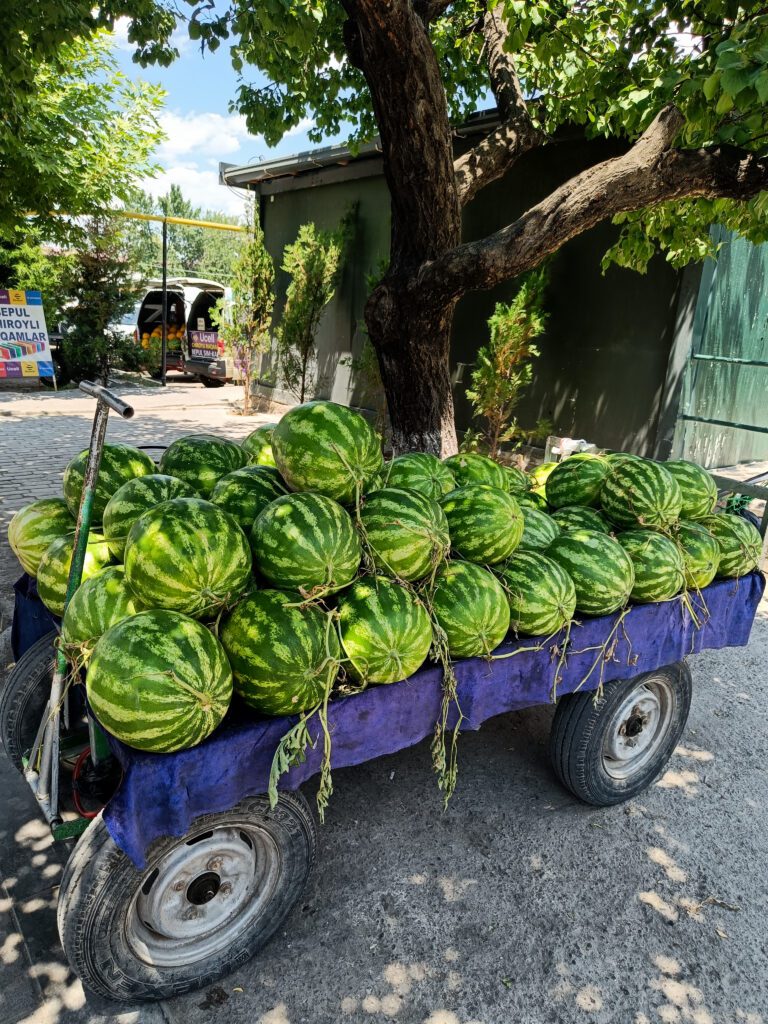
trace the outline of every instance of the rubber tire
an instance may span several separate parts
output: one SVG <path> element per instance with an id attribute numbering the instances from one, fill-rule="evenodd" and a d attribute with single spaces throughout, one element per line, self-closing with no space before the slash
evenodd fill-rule
<path id="1" fill-rule="evenodd" d="M 256 816 L 268 828 L 279 848 L 282 869 L 273 899 L 262 916 L 227 949 L 206 960 L 174 968 L 150 966 L 135 957 L 124 935 L 124 925 L 135 893 L 159 859 L 182 840 L 165 837 L 155 842 L 149 852 L 147 867 L 141 872 L 111 838 L 101 815 L 94 820 L 79 841 L 66 866 L 61 882 L 57 912 L 59 935 L 69 963 L 85 985 L 105 997 L 121 1001 L 156 1001 L 203 988 L 246 963 L 264 946 L 281 925 L 307 885 L 315 860 L 317 839 L 316 825 L 308 804 L 300 793 L 282 793 L 273 811 L 266 796 L 248 798 L 229 811 L 196 818 L 191 832 L 216 826 L 231 825 Z"/>
<path id="2" fill-rule="evenodd" d="M 218 379 L 207 377 L 203 375 L 199 375 L 198 378 L 205 387 L 210 388 L 216 388 L 223 387 L 226 382 Z"/>
<path id="3" fill-rule="evenodd" d="M 56 654 L 54 644 L 58 634 L 52 630 L 33 644 L 20 658 L 9 675 L 0 695 L 0 739 L 7 757 L 20 773 L 24 772 L 23 758 L 31 749 L 50 694 Z"/>
<path id="4" fill-rule="evenodd" d="M 582 802 L 596 806 L 610 806 L 627 801 L 642 792 L 661 775 L 681 737 L 687 721 L 692 697 L 692 683 L 690 671 L 685 662 L 680 662 L 625 680 L 617 680 L 605 685 L 602 699 L 595 701 L 594 693 L 577 693 L 564 695 L 558 702 L 550 733 L 550 758 L 555 773 L 561 783 Z M 643 678 L 668 672 L 672 684 L 673 702 L 672 717 L 667 733 L 653 758 L 631 778 L 621 780 L 610 777 L 603 767 L 602 750 L 606 727 L 614 711 L 622 702 L 630 690 L 639 685 Z"/>

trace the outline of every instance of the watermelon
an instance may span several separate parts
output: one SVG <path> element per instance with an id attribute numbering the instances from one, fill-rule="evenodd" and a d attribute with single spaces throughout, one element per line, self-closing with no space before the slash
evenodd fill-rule
<path id="1" fill-rule="evenodd" d="M 54 540 L 45 551 L 39 563 L 37 577 L 37 590 L 41 599 L 51 613 L 57 616 L 63 616 L 75 537 L 74 532 Z M 95 575 L 111 562 L 111 554 L 105 538 L 101 534 L 91 531 L 85 554 L 81 582 Z"/>
<path id="2" fill-rule="evenodd" d="M 521 505 L 524 524 L 523 533 L 517 549 L 522 551 L 545 550 L 549 545 L 560 533 L 560 527 L 556 521 L 546 513 L 527 505 Z"/>
<path id="3" fill-rule="evenodd" d="M 606 451 L 602 456 L 610 465 L 614 465 L 626 460 L 643 461 L 642 457 L 634 454 L 624 452 L 612 451 Z"/>
<path id="4" fill-rule="evenodd" d="M 276 465 L 291 490 L 316 492 L 345 504 L 354 502 L 383 466 L 380 438 L 367 420 L 349 408 L 327 401 L 314 401 L 293 408 L 280 420 L 273 433 L 272 444 Z"/>
<path id="5" fill-rule="evenodd" d="M 444 497 L 441 502 L 448 524 L 452 548 L 464 559 L 485 564 L 495 564 L 508 558 L 519 544 L 523 532 L 524 524 L 522 512 L 514 497 L 507 492 L 487 485 L 477 484 L 459 488 Z"/>
<path id="6" fill-rule="evenodd" d="M 629 598 L 634 582 L 634 570 L 632 560 L 617 541 L 603 533 L 582 528 L 562 533 L 547 549 L 546 556 L 556 562 L 569 574 L 575 585 L 577 611 L 587 615 L 603 615 L 608 614 L 624 606 Z"/>
<path id="7" fill-rule="evenodd" d="M 478 565 L 462 561 L 451 561 L 438 574 L 431 602 L 433 615 L 446 636 L 448 651 L 450 658 L 458 658 L 488 655 L 501 643 L 509 629 L 510 613 L 504 589 L 492 573 Z"/>
<path id="8" fill-rule="evenodd" d="M 257 428 L 249 434 L 240 442 L 242 448 L 247 452 L 250 465 L 275 467 L 275 462 L 272 447 L 272 436 L 277 423 L 268 423 Z"/>
<path id="9" fill-rule="evenodd" d="M 327 614 L 314 605 L 299 606 L 301 599 L 298 594 L 272 590 L 251 591 L 234 609 L 224 621 L 220 633 L 221 641 L 232 666 L 235 690 L 247 703 L 262 714 L 275 715 L 297 714 L 311 708 L 323 699 L 326 687 L 332 685 L 338 673 L 340 654 L 338 637 Z"/>
<path id="10" fill-rule="evenodd" d="M 207 433 L 202 433 L 184 436 L 173 442 L 164 452 L 160 460 L 160 471 L 183 480 L 191 486 L 195 492 L 205 498 L 209 497 L 219 479 L 231 472 L 244 467 L 248 462 L 248 454 L 240 445 L 228 439 Z"/>
<path id="11" fill-rule="evenodd" d="M 155 473 L 155 464 L 147 453 L 129 445 L 117 443 L 109 443 L 104 445 L 93 497 L 91 524 L 100 524 L 107 503 L 114 493 L 126 482 L 134 478 Z M 73 516 L 77 516 L 79 508 L 88 454 L 87 448 L 69 462 L 64 472 L 63 481 L 63 494 L 68 507 Z"/>
<path id="12" fill-rule="evenodd" d="M 432 630 L 429 616 L 422 603 L 407 589 L 383 577 L 368 577 L 357 581 L 341 597 L 339 604 L 339 632 L 342 646 L 351 675 L 361 681 L 386 684 L 405 679 L 420 668 L 427 656 L 432 642 Z"/>
<path id="13" fill-rule="evenodd" d="M 518 497 L 524 494 L 529 490 L 530 482 L 527 474 L 521 469 L 515 466 L 509 466 L 502 466 L 506 479 L 506 488 L 509 492 Z"/>
<path id="14" fill-rule="evenodd" d="M 8 527 L 8 541 L 24 570 L 31 576 L 36 576 L 42 556 L 53 541 L 74 531 L 75 521 L 63 499 L 57 498 L 47 498 L 31 502 L 15 513 Z"/>
<path id="15" fill-rule="evenodd" d="M 103 522 L 103 531 L 115 558 L 122 560 L 127 536 L 133 524 L 140 516 L 163 502 L 179 497 L 197 497 L 196 492 L 189 484 L 177 478 L 163 474 L 151 474 L 128 481 L 122 485 L 110 499 L 104 511 Z"/>
<path id="16" fill-rule="evenodd" d="M 187 614 L 197 618 L 215 617 L 223 607 L 232 604 L 246 588 L 251 578 L 251 555 L 247 538 L 234 519 L 214 504 L 199 498 L 177 498 L 158 505 L 135 521 L 128 535 L 125 547 L 125 571 L 128 584 L 146 607 L 159 607 Z"/>
<path id="17" fill-rule="evenodd" d="M 716 575 L 721 555 L 719 544 L 713 535 L 699 522 L 680 520 L 675 528 L 674 537 L 684 562 L 685 584 L 688 589 L 700 590 L 709 585 Z"/>
<path id="18" fill-rule="evenodd" d="M 546 494 L 546 480 L 558 464 L 557 462 L 547 461 L 536 466 L 528 471 L 529 484 L 532 491 L 544 497 Z"/>
<path id="19" fill-rule="evenodd" d="M 555 508 L 571 506 L 590 506 L 598 504 L 602 485 L 610 466 L 602 457 L 586 453 L 576 453 L 556 465 L 546 479 L 545 490 L 547 502 Z"/>
<path id="20" fill-rule="evenodd" d="M 251 465 L 232 472 L 221 478 L 216 484 L 209 499 L 235 518 L 244 531 L 249 533 L 255 520 L 268 504 L 287 493 L 287 489 L 280 480 L 278 474 L 267 467 Z"/>
<path id="21" fill-rule="evenodd" d="M 109 628 L 126 618 L 137 614 L 143 607 L 127 584 L 123 566 L 110 566 L 84 581 L 72 597 L 63 616 L 61 635 L 62 644 L 68 656 L 87 662 L 97 641 Z"/>
<path id="22" fill-rule="evenodd" d="M 527 491 L 521 494 L 516 494 L 515 497 L 521 507 L 526 506 L 532 507 L 544 512 L 549 512 L 549 507 L 545 498 L 540 494 L 533 491 Z"/>
<path id="23" fill-rule="evenodd" d="M 232 672 L 221 644 L 205 626 L 191 618 L 171 610 L 151 609 L 121 620 L 106 631 L 96 644 L 87 670 L 86 689 L 90 707 L 100 724 L 121 742 L 144 751 L 168 753 L 197 746 L 218 726 L 228 709 L 232 694 Z"/>
<path id="24" fill-rule="evenodd" d="M 712 476 L 704 469 L 691 461 L 679 460 L 664 463 L 664 467 L 676 480 L 680 489 L 682 500 L 680 516 L 688 520 L 696 520 L 712 513 L 717 502 L 718 493 L 716 484 Z"/>
<path id="25" fill-rule="evenodd" d="M 366 496 L 360 515 L 361 527 L 375 566 L 382 573 L 408 581 L 414 581 L 423 578 L 447 555 L 451 544 L 445 514 L 438 503 L 418 492 L 388 487 Z"/>
<path id="26" fill-rule="evenodd" d="M 436 501 L 456 487 L 455 477 L 448 466 L 432 454 L 415 452 L 398 456 L 384 467 L 384 486 L 417 491 L 429 498 Z"/>
<path id="27" fill-rule="evenodd" d="M 756 527 L 741 516 L 727 513 L 704 516 L 699 522 L 712 534 L 717 541 L 721 553 L 717 571 L 717 577 L 732 578 L 742 576 L 755 569 L 759 565 L 762 549 L 762 539 Z"/>
<path id="28" fill-rule="evenodd" d="M 549 635 L 563 628 L 573 617 L 576 605 L 576 593 L 574 584 L 569 575 L 559 564 L 538 552 L 518 551 L 497 570 L 509 604 L 511 627 L 515 632 L 534 636 Z"/>
<path id="29" fill-rule="evenodd" d="M 679 519 L 682 503 L 682 496 L 676 479 L 663 465 L 646 459 L 633 458 L 613 461 L 600 493 L 602 509 L 611 522 L 624 529 L 639 526 L 664 529 Z"/>
<path id="30" fill-rule="evenodd" d="M 686 582 L 683 558 L 677 546 L 671 539 L 656 531 L 645 529 L 633 529 L 618 534 L 616 539 L 631 558 L 633 563 L 635 580 L 630 596 L 633 601 L 645 603 L 669 600 L 682 590 Z"/>
<path id="31" fill-rule="evenodd" d="M 608 521 L 597 509 L 581 506 L 567 506 L 556 510 L 552 514 L 552 519 L 557 523 L 561 530 L 566 531 L 576 529 L 584 529 L 595 530 L 606 533 L 610 533 L 611 527 Z"/>
<path id="32" fill-rule="evenodd" d="M 299 591 L 306 596 L 317 597 L 333 593 L 348 585 L 356 575 L 362 556 L 361 542 L 348 512 L 339 504 L 327 496 L 311 493 L 297 493 L 283 496 L 266 506 L 254 522 L 251 534 L 254 564 L 261 576 L 275 587 Z"/>
<path id="33" fill-rule="evenodd" d="M 487 484 L 505 491 L 508 490 L 508 477 L 504 467 L 488 457 L 479 453 L 465 453 L 451 456 L 444 460 L 445 464 L 453 474 L 458 488 L 475 484 Z"/>

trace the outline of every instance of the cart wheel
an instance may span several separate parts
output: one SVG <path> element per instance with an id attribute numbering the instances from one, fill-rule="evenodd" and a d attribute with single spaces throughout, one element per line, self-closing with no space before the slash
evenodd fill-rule
<path id="1" fill-rule="evenodd" d="M 691 702 L 692 684 L 690 672 L 684 661 L 630 679 L 613 681 L 605 686 L 603 697 L 596 702 L 592 693 L 567 694 L 559 700 L 550 735 L 550 756 L 556 774 L 563 785 L 582 801 L 598 806 L 608 806 L 626 801 L 644 790 L 659 776 L 669 760 L 685 728 Z"/>
<path id="2" fill-rule="evenodd" d="M 23 758 L 32 748 L 50 693 L 56 658 L 55 643 L 58 634 L 54 630 L 35 642 L 18 661 L 9 675 L 0 695 L 0 736 L 6 755 L 19 772 L 24 772 Z"/>
<path id="3" fill-rule="evenodd" d="M 309 806 L 300 794 L 283 793 L 273 811 L 265 796 L 249 798 L 227 812 L 201 816 L 183 838 L 163 838 L 152 845 L 146 869 L 139 871 L 113 841 L 100 815 L 83 834 L 65 868 L 58 903 L 58 924 L 62 945 L 72 967 L 86 985 L 109 998 L 121 1000 L 155 1000 L 202 988 L 245 963 L 269 940 L 297 901 L 308 880 L 315 857 L 316 828 Z"/>

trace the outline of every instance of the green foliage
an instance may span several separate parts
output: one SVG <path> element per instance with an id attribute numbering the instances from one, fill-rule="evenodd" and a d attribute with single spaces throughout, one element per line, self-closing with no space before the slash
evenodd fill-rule
<path id="1" fill-rule="evenodd" d="M 68 328 L 62 344 L 63 369 L 66 379 L 78 380 L 98 378 L 107 385 L 111 369 L 121 364 L 124 357 L 128 357 L 130 368 L 134 368 L 137 361 L 136 345 L 132 338 L 127 339 L 109 327 L 134 307 L 137 297 L 126 237 L 117 218 L 106 216 L 89 217 L 83 225 L 80 246 L 70 261 L 63 283 L 73 303 L 67 311 Z"/>
<path id="2" fill-rule="evenodd" d="M 152 173 L 151 153 L 162 136 L 156 117 L 162 102 L 162 90 L 143 82 L 129 82 L 118 69 L 106 34 L 64 42 L 49 61 L 33 60 L 33 45 L 23 46 L 18 62 L 9 56 L 4 24 L 3 44 L 0 48 L 0 68 L 12 64 L 19 75 L 30 74 L 14 89 L 4 89 L 3 116 L 0 120 L 0 237 L 12 245 L 19 243 L 18 231 L 26 232 L 25 213 L 35 211 L 34 225 L 44 227 L 46 236 L 59 237 L 72 233 L 72 225 L 66 219 L 50 215 L 55 211 L 76 215 L 95 213 L 128 199 L 136 182 Z"/>
<path id="3" fill-rule="evenodd" d="M 356 209 L 352 208 L 333 232 L 319 231 L 313 223 L 302 225 L 295 241 L 285 248 L 282 269 L 290 275 L 282 317 L 276 333 L 278 362 L 281 379 L 285 387 L 303 403 L 312 384 L 313 364 L 316 354 L 315 340 L 323 310 L 334 295 L 347 246 L 351 236 Z"/>
<path id="4" fill-rule="evenodd" d="M 465 441 L 470 451 L 483 447 L 492 458 L 497 456 L 500 445 L 511 438 L 515 432 L 514 410 L 533 377 L 533 361 L 540 353 L 532 341 L 545 330 L 547 316 L 543 309 L 543 299 L 548 277 L 547 268 L 540 268 L 522 277 L 520 287 L 511 304 L 498 303 L 488 321 L 490 341 L 478 350 L 470 386 L 465 393 L 472 403 L 474 418 L 482 424 L 479 436 L 469 433 Z"/>
<path id="5" fill-rule="evenodd" d="M 203 229 L 170 223 L 168 227 L 168 271 L 171 276 L 182 276 L 186 274 L 196 274 L 203 259 L 205 243 Z M 201 211 L 185 198 L 180 187 L 172 183 L 169 192 L 159 200 L 159 211 L 165 216 L 201 220 Z"/>
<path id="6" fill-rule="evenodd" d="M 16 246 L 0 246 L 0 276 L 7 287 L 29 290 L 39 290 L 42 294 L 46 321 L 50 329 L 63 318 L 68 297 L 66 283 L 72 262 L 72 255 L 68 251 L 42 241 L 40 229 L 31 228 L 25 235 L 17 235 L 21 239 Z"/>
<path id="7" fill-rule="evenodd" d="M 213 322 L 232 354 L 236 368 L 243 379 L 244 389 L 243 415 L 250 415 L 252 383 L 258 372 L 262 354 L 268 350 L 270 342 L 269 332 L 274 302 L 274 267 L 272 259 L 265 247 L 263 233 L 258 216 L 258 209 L 254 208 L 252 225 L 246 240 L 241 246 L 234 264 L 231 278 L 232 298 L 230 303 L 220 299 L 212 314 Z"/>

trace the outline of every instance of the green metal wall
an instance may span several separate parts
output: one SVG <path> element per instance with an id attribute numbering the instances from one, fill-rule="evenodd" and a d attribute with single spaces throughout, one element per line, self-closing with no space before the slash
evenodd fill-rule
<path id="1" fill-rule="evenodd" d="M 690 458 L 708 467 L 728 466 L 747 461 L 768 459 L 768 272 L 768 245 L 757 246 L 716 226 L 712 234 L 721 247 L 716 261 L 708 260 L 704 266 L 694 319 L 692 347 L 683 378 L 681 412 L 674 446 L 681 457 Z M 685 415 L 761 427 L 763 432 L 684 419 Z M 767 364 L 762 366 L 728 360 L 748 360 Z"/>
<path id="2" fill-rule="evenodd" d="M 653 450 L 673 331 L 679 277 L 663 260 L 655 261 L 645 276 L 615 268 L 601 274 L 600 259 L 616 237 L 616 229 L 606 224 L 568 243 L 554 258 L 548 301 L 550 317 L 532 387 L 517 416 L 525 427 L 544 417 L 553 420 L 558 433 L 587 438 L 603 445 L 650 454 Z M 320 381 L 318 395 L 351 404 L 363 404 L 343 360 L 359 352 L 365 336 L 359 327 L 366 293 L 365 278 L 388 251 L 388 195 L 383 177 L 378 176 L 302 188 L 295 178 L 286 191 L 261 197 L 266 244 L 279 266 L 284 246 L 295 238 L 299 226 L 310 219 L 325 229 L 336 225 L 352 201 L 358 202 L 358 231 L 353 254 L 347 264 L 340 289 L 322 321 L 318 341 Z M 586 165 L 619 152 L 614 145 L 567 141 L 522 159 L 506 178 L 483 191 L 464 211 L 464 237 L 469 240 L 499 229 Z M 457 307 L 452 343 L 452 365 L 473 363 L 477 349 L 487 338 L 487 320 L 496 302 L 511 299 L 516 286 L 511 283 L 490 292 L 470 294 Z M 455 389 L 458 428 L 463 431 L 470 423 L 470 410 L 463 392 L 470 378 L 468 369 Z M 279 312 L 287 282 L 280 272 L 277 281 Z"/>

